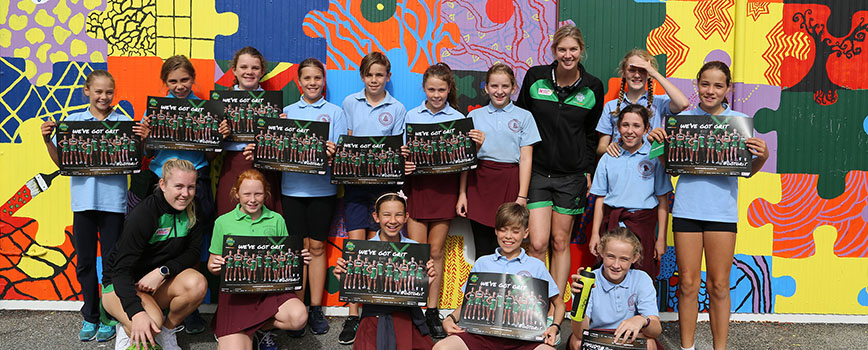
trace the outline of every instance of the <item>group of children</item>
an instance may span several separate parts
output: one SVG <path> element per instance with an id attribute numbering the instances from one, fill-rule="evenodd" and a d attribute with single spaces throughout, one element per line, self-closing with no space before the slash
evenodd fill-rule
<path id="1" fill-rule="evenodd" d="M 429 243 L 431 259 L 423 265 L 430 289 L 427 309 L 373 305 L 352 304 L 338 341 L 364 350 L 384 347 L 456 349 L 469 348 L 549 349 L 557 345 L 565 309 L 563 294 L 569 277 L 569 240 L 575 216 L 583 212 L 587 191 L 597 196 L 589 251 L 603 261 L 584 322 L 574 324 L 570 347 L 578 349 L 582 328 L 612 328 L 619 337 L 655 337 L 661 332 L 652 283 L 665 250 L 671 182 L 663 170 L 664 159 L 649 157 L 650 142 L 668 140 L 661 118 L 681 112 L 688 115 L 737 115 L 725 101 L 732 85 L 728 66 L 720 62 L 706 62 L 697 76 L 699 107 L 685 112 L 687 98 L 656 70 L 656 60 L 643 50 L 629 51 L 619 66 L 622 81 L 618 99 L 602 105 L 602 84 L 580 64 L 585 44 L 577 27 L 564 24 L 553 37 L 551 48 L 557 62 L 532 68 L 525 77 L 516 106 L 510 98 L 519 89 L 511 67 L 498 62 L 487 71 L 484 88 L 491 102 L 465 116 L 456 109 L 457 93 L 453 71 L 443 63 L 430 66 L 422 77 L 426 100 L 409 111 L 386 90 L 391 66 L 384 54 L 374 51 L 363 58 L 358 69 L 365 89 L 346 98 L 340 108 L 324 99 L 325 67 L 316 59 L 306 59 L 297 66 L 301 100 L 284 108 L 281 117 L 330 123 L 325 152 L 338 171 L 360 164 L 335 146 L 341 135 L 376 137 L 403 134 L 406 123 L 439 123 L 471 117 L 474 127 L 466 137 L 476 143 L 478 168 L 458 174 L 408 176 L 400 197 L 398 185 L 344 185 L 345 226 L 350 239 Z M 229 262 L 222 249 L 224 235 L 275 236 L 298 235 L 304 238 L 305 289 L 299 293 L 245 294 L 220 293 L 212 325 L 220 349 L 251 348 L 255 339 L 259 348 L 274 348 L 273 329 L 291 330 L 290 335 L 303 336 L 307 324 L 315 335 L 330 330 L 321 308 L 328 264 L 323 251 L 336 206 L 337 188 L 326 175 L 251 170 L 256 143 L 225 142 L 216 198 L 211 196 L 209 166 L 217 153 L 171 150 L 154 151 L 150 176 L 128 187 L 127 176 L 72 176 L 73 235 L 78 257 L 77 272 L 84 299 L 81 340 L 110 340 L 117 329 L 117 348 L 158 343 L 165 349 L 177 349 L 174 333 L 205 297 L 206 281 L 196 269 L 203 238 L 212 233 L 206 270 L 217 275 Z M 737 178 L 681 174 L 675 194 L 673 227 L 680 278 L 679 312 L 682 348 L 693 348 L 702 255 L 706 254 L 710 315 L 715 348 L 725 348 L 729 313 L 729 271 L 735 245 Z M 451 220 L 458 215 L 470 219 L 477 259 L 471 271 L 520 274 L 548 281 L 549 323 L 539 343 L 465 333 L 458 323 L 462 308 L 478 309 L 480 305 L 461 305 L 441 322 L 438 307 L 444 271 L 444 247 Z M 86 111 L 69 116 L 66 120 L 128 120 L 112 109 L 114 82 L 109 72 L 97 70 L 89 75 L 83 89 L 91 104 Z M 184 56 L 175 56 L 165 61 L 160 75 L 170 97 L 194 99 L 195 68 Z M 268 64 L 257 50 L 247 46 L 236 53 L 231 66 L 236 90 L 257 90 Z M 745 138 L 746 147 L 754 157 L 753 173 L 757 172 L 769 155 L 765 143 L 756 138 Z M 50 156 L 58 163 L 51 120 L 41 126 Z M 162 126 L 158 119 L 135 126 L 135 135 L 143 140 Z M 102 297 L 96 275 L 97 236 L 104 259 Z M 106 312 L 120 322 L 117 328 L 99 321 L 100 299 Z M 348 273 L 352 262 L 338 259 L 334 274 Z M 652 79 L 660 83 L 669 95 L 654 95 Z M 228 121 L 222 121 L 218 133 L 229 137 Z M 392 153 L 415 151 L 413 142 Z M 383 329 L 392 329 L 397 336 L 376 336 Z M 369 172 L 388 171 L 389 160 Z M 543 263 L 551 243 L 550 269 Z M 413 161 L 405 162 L 405 172 L 412 175 Z M 602 157 L 594 172 L 595 152 Z M 528 238 L 529 253 L 519 246 Z M 302 302 L 309 292 L 310 307 Z M 573 290 L 580 289 L 573 274 Z"/>
<path id="2" fill-rule="evenodd" d="M 136 162 L 135 152 L 138 146 L 139 141 L 134 138 L 130 138 L 125 132 L 121 136 L 113 135 L 90 136 L 86 138 L 81 136 L 68 138 L 64 136 L 57 142 L 57 146 L 61 147 L 63 155 L 60 160 L 60 164 L 70 166 L 95 166 L 124 165 Z"/>

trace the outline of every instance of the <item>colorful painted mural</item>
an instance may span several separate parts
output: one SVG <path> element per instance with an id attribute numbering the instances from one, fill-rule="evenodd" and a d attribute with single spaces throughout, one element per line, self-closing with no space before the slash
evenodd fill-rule
<path id="1" fill-rule="evenodd" d="M 386 53 L 392 63 L 392 79 L 387 88 L 410 109 L 422 102 L 421 74 L 431 63 L 446 62 L 455 70 L 462 113 L 487 104 L 482 88 L 485 70 L 493 63 L 504 62 L 516 69 L 519 79 L 530 66 L 551 62 L 550 40 L 559 23 L 572 22 L 582 29 L 587 43 L 584 62 L 589 72 L 608 81 L 607 99 L 617 96 L 616 64 L 627 50 L 641 47 L 656 55 L 665 74 L 696 105 L 695 73 L 706 60 L 721 60 L 731 64 L 736 85 L 730 99 L 735 109 L 754 116 L 758 136 L 766 140 L 773 154 L 760 173 L 750 179 L 740 179 L 738 242 L 731 275 L 732 311 L 744 313 L 789 313 L 868 314 L 868 87 L 868 2 L 840 0 L 612 0 L 608 1 L 502 0 L 319 0 L 285 1 L 173 0 L 0 0 L 0 179 L 0 197 L 8 199 L 0 215 L 0 298 L 22 300 L 80 300 L 82 294 L 75 275 L 76 254 L 72 247 L 69 178 L 56 177 L 45 191 L 26 185 L 37 173 L 51 174 L 56 170 L 42 143 L 39 126 L 45 120 L 61 120 L 87 106 L 81 90 L 85 76 L 94 69 L 109 69 L 117 81 L 115 101 L 120 112 L 140 120 L 146 96 L 166 93 L 158 77 L 162 59 L 180 53 L 192 58 L 198 75 L 193 91 L 199 96 L 231 86 L 232 76 L 227 67 L 235 50 L 248 44 L 259 48 L 269 60 L 269 71 L 261 84 L 267 89 L 284 91 L 286 105 L 298 99 L 296 63 L 313 56 L 327 63 L 327 99 L 337 101 L 362 88 L 357 69 L 361 57 L 374 50 Z M 456 219 L 447 241 L 447 277 L 442 288 L 441 308 L 452 308 L 461 300 L 460 286 L 472 263 L 473 244 L 467 223 Z M 657 283 L 661 310 L 676 310 L 678 276 L 671 239 Z M 589 216 L 578 221 L 572 247 L 574 268 L 592 263 L 586 243 Z M 336 218 L 327 253 L 333 264 L 346 233 L 340 215 Z M 336 281 L 328 281 L 326 303 L 338 306 Z M 708 307 L 700 292 L 700 310 Z"/>

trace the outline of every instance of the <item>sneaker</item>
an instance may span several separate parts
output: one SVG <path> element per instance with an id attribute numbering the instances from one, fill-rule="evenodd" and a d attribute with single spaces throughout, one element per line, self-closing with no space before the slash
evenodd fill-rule
<path id="1" fill-rule="evenodd" d="M 79 333 L 79 341 L 89 341 L 93 340 L 96 336 L 97 332 L 97 324 L 93 323 L 83 320 L 81 329 Z"/>
<path id="2" fill-rule="evenodd" d="M 98 342 L 106 342 L 114 338 L 116 335 L 115 327 L 106 325 L 101 323 L 99 326 L 96 336 Z"/>
<path id="3" fill-rule="evenodd" d="M 343 324 L 343 328 L 339 336 L 338 340 L 339 344 L 345 345 L 349 345 L 354 343 L 356 336 L 356 332 L 358 328 L 360 321 L 359 316 L 348 316 Z"/>
<path id="4" fill-rule="evenodd" d="M 308 319 L 308 323 L 313 334 L 320 335 L 325 334 L 329 331 L 330 327 L 322 311 L 322 306 L 311 306 L 310 309 Z"/>
<path id="5" fill-rule="evenodd" d="M 257 345 L 257 349 L 262 350 L 277 350 L 278 347 L 275 341 L 275 334 L 270 331 L 256 331 L 254 336 L 254 340 Z"/>
<path id="6" fill-rule="evenodd" d="M 289 337 L 294 338 L 301 338 L 305 335 L 306 331 L 305 327 L 302 328 L 298 330 L 287 330 L 286 332 Z"/>
<path id="7" fill-rule="evenodd" d="M 181 350 L 181 349 L 177 342 L 176 333 L 179 328 L 169 329 L 165 327 L 161 327 L 161 332 L 155 336 L 155 341 L 165 350 Z"/>
<path id="8" fill-rule="evenodd" d="M 202 317 L 198 310 L 194 310 L 184 321 L 184 329 L 185 333 L 190 334 L 197 334 L 203 332 L 205 329 L 205 321 Z"/>
<path id="9" fill-rule="evenodd" d="M 437 339 L 441 339 L 446 337 L 446 333 L 442 325 L 442 320 L 440 317 L 439 310 L 436 308 L 428 308 L 425 313 L 426 322 L 429 329 L 430 334 L 432 338 Z"/>
<path id="10" fill-rule="evenodd" d="M 130 339 L 126 333 L 124 329 L 119 322 L 116 326 L 116 333 L 115 346 L 115 350 L 125 350 L 131 347 L 131 343 Z"/>

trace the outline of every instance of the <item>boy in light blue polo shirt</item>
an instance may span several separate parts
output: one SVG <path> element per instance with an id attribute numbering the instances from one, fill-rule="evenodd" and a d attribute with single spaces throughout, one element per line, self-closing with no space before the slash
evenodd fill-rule
<path id="1" fill-rule="evenodd" d="M 500 204 L 495 219 L 495 230 L 499 247 L 494 254 L 483 256 L 477 259 L 469 273 L 482 272 L 512 274 L 536 278 L 548 282 L 548 294 L 550 303 L 555 306 L 553 323 L 543 333 L 544 344 L 554 347 L 559 343 L 560 324 L 563 320 L 565 305 L 563 301 L 559 296 L 559 289 L 545 265 L 541 260 L 527 255 L 524 249 L 520 247 L 521 242 L 528 237 L 528 230 L 529 212 L 527 208 L 514 202 Z M 535 349 L 540 343 L 465 333 L 458 324 L 458 319 L 463 305 L 457 308 L 444 320 L 443 325 L 447 332 L 452 335 L 440 341 L 435 345 L 434 349 L 448 349 L 465 347 L 470 349 L 483 348 L 500 348 Z M 466 292 L 466 281 L 461 291 Z"/>

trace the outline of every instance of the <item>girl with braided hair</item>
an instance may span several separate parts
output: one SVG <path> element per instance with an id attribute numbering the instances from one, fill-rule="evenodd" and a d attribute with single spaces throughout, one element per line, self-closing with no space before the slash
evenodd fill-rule
<path id="1" fill-rule="evenodd" d="M 609 101 L 604 105 L 602 114 L 596 127 L 597 131 L 601 133 L 596 150 L 598 156 L 608 153 L 614 157 L 618 157 L 620 150 L 618 143 L 620 135 L 616 126 L 621 109 L 631 104 L 638 104 L 646 107 L 653 113 L 650 122 L 650 130 L 663 127 L 663 116 L 678 114 L 689 106 L 689 102 L 685 95 L 659 72 L 656 59 L 643 49 L 633 49 L 628 52 L 621 61 L 616 72 L 621 76 L 619 95 L 618 99 Z M 658 80 L 667 94 L 654 96 L 653 79 Z"/>

